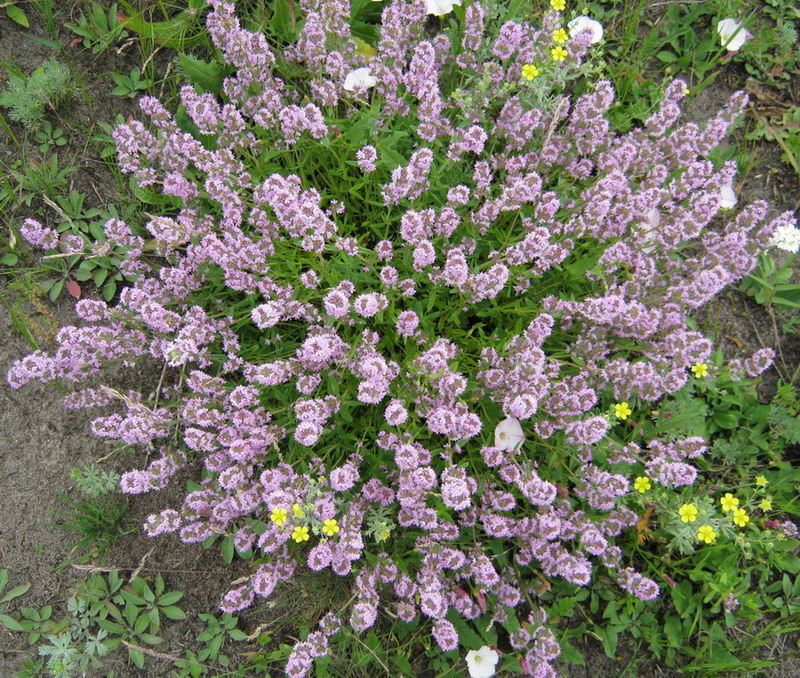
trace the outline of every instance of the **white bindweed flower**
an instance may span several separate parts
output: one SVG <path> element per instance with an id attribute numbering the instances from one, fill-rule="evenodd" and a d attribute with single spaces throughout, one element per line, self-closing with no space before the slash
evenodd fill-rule
<path id="1" fill-rule="evenodd" d="M 642 251 L 648 254 L 652 253 L 656 248 L 656 245 L 653 236 L 661 221 L 660 212 L 656 209 L 652 209 L 647 214 L 642 224 L 643 242 Z"/>
<path id="2" fill-rule="evenodd" d="M 461 6 L 461 0 L 426 0 L 427 14 L 432 14 L 439 17 L 444 16 L 450 13 L 456 5 Z"/>
<path id="3" fill-rule="evenodd" d="M 775 230 L 770 243 L 771 246 L 793 253 L 800 251 L 800 229 L 793 225 L 782 225 Z"/>
<path id="4" fill-rule="evenodd" d="M 580 33 L 586 30 L 591 31 L 591 40 L 590 44 L 596 44 L 602 41 L 604 33 L 603 27 L 601 23 L 587 16 L 579 16 L 569 21 L 567 25 L 570 37 L 574 38 Z"/>
<path id="5" fill-rule="evenodd" d="M 499 423 L 495 430 L 495 447 L 500 449 L 509 451 L 517 449 L 524 442 L 525 436 L 522 428 L 518 420 L 513 417 L 508 417 Z"/>
<path id="6" fill-rule="evenodd" d="M 738 203 L 738 199 L 733 188 L 732 181 L 729 181 L 721 187 L 720 194 L 720 208 L 729 209 L 733 207 Z"/>
<path id="7" fill-rule="evenodd" d="M 732 18 L 726 18 L 718 22 L 717 29 L 723 47 L 732 52 L 737 52 L 752 35 L 745 29 L 741 23 Z"/>
<path id="8" fill-rule="evenodd" d="M 363 67 L 354 70 L 347 74 L 343 84 L 343 88 L 348 91 L 354 91 L 357 89 L 364 90 L 375 86 L 377 81 L 370 71 L 369 67 Z"/>
<path id="9" fill-rule="evenodd" d="M 494 650 L 487 646 L 483 646 L 478 650 L 470 650 L 466 656 L 466 661 L 470 677 L 473 678 L 489 678 L 495 674 L 495 667 L 499 660 L 499 654 Z"/>

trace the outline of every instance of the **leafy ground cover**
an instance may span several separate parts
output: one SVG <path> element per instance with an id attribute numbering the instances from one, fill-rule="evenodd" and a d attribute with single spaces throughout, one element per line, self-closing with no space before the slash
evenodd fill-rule
<path id="1" fill-rule="evenodd" d="M 610 442 L 631 445 L 659 438 L 664 446 L 701 436 L 707 443 L 694 485 L 671 483 L 635 459 L 613 465 L 630 483 L 622 504 L 633 519 L 617 542 L 626 563 L 661 588 L 656 601 L 621 592 L 613 569 L 597 569 L 589 586 L 533 569 L 523 573 L 529 586 L 516 617 L 507 610 L 504 624 L 489 624 L 494 599 L 475 585 L 478 621 L 447 616 L 457 634 L 457 648 L 445 651 L 430 634 L 430 614 L 402 623 L 390 607 L 366 630 L 342 629 L 315 667 L 316 675 L 469 675 L 466 653 L 486 646 L 503 652 L 498 673 L 519 672 L 520 619 L 530 612 L 544 611 L 561 649 L 558 671 L 581 676 L 583 661 L 595 675 L 660 675 L 674 669 L 704 675 L 791 675 L 796 644 L 798 576 L 795 533 L 798 429 L 796 304 L 793 263 L 772 248 L 735 290 L 692 313 L 686 323 L 715 337 L 717 350 L 685 365 L 688 385 L 655 401 L 618 398 L 603 401 Z M 199 489 L 190 470 L 179 470 L 166 496 L 134 495 L 126 504 L 114 480 L 158 451 L 101 443 L 84 435 L 91 418 L 76 410 L 62 412 L 58 390 L 39 386 L 5 392 L 3 476 L 10 484 L 3 508 L 13 519 L 4 548 L 3 603 L 7 669 L 25 675 L 229 675 L 280 675 L 297 640 L 305 640 L 328 610 L 351 606 L 352 579 L 304 568 L 261 603 L 229 615 L 218 611 L 221 593 L 246 583 L 259 563 L 234 541 L 232 531 L 205 539 L 205 551 L 166 536 L 150 541 L 137 530 L 145 518 Z M 156 215 L 173 214 L 175 199 L 130 181 L 117 165 L 111 128 L 137 112 L 131 101 L 143 92 L 158 95 L 171 112 L 179 107 L 178 89 L 188 80 L 200 92 L 220 95 L 223 79 L 234 74 L 204 31 L 207 7 L 84 3 L 64 8 L 52 2 L 9 4 L 1 36 L 8 80 L 5 99 L 3 200 L 5 225 L 5 366 L 35 348 L 54 349 L 58 327 L 72 323 L 70 296 L 116 303 L 140 273 L 126 266 L 130 248 L 103 228 L 110 218 L 141 227 Z M 685 78 L 690 119 L 705 122 L 743 85 L 754 94 L 749 122 L 712 153 L 714 172 L 732 160 L 741 170 L 732 190 L 743 202 L 769 196 L 776 211 L 796 208 L 796 48 L 791 36 L 797 16 L 789 4 L 752 5 L 709 2 L 648 7 L 646 3 L 595 3 L 579 10 L 604 22 L 606 40 L 585 59 L 582 76 L 561 82 L 554 52 L 535 55 L 517 77 L 523 91 L 547 112 L 555 94 L 582 95 L 606 77 L 617 92 L 608 116 L 613 129 L 623 135 L 649 119 L 673 76 Z M 137 390 L 151 402 L 168 402 L 165 392 L 179 384 L 180 361 L 167 355 L 106 379 L 121 396 Z M 304 23 L 300 4 L 273 1 L 238 7 L 248 29 L 269 31 L 272 48 L 296 42 Z M 302 138 L 298 153 L 261 154 L 259 171 L 319 177 L 314 144 Z M 491 314 L 501 312 L 507 339 L 520 332 L 519 303 L 502 296 L 483 303 L 461 329 L 482 338 Z M 258 533 L 284 522 L 333 540 L 335 524 L 306 522 L 277 512 L 308 511 L 315 501 L 306 494 L 303 501 L 274 506 L 249 528 Z M 597 264 L 597 250 L 587 243 L 550 282 L 579 298 L 589 290 L 580 277 Z M 353 3 L 350 23 L 362 52 L 378 47 L 376 25 L 383 3 Z M 345 159 L 376 125 L 355 102 L 360 119 L 339 118 L 333 150 Z M 385 183 L 412 155 L 410 132 L 401 128 L 377 149 Z M 568 441 L 542 439 L 529 453 L 551 455 L 538 471 L 571 491 L 577 469 L 559 470 L 559 445 L 578 456 Z M 43 258 L 21 238 L 20 225 L 33 215 L 53 229 L 60 244 Z M 722 48 L 715 26 L 723 17 L 737 17 L 753 36 L 734 54 Z M 734 363 L 767 346 L 776 347 L 776 362 L 765 378 L 744 376 Z M 398 538 L 397 515 L 373 514 L 368 525 L 375 545 Z M 428 18 L 421 29 L 432 39 L 443 28 L 458 36 L 467 15 L 458 9 L 440 19 Z M 551 7 L 508 2 L 507 16 L 541 25 Z M 214 151 L 213 143 L 184 97 L 181 126 Z M 345 461 L 339 437 L 321 453 L 331 469 Z M 493 566 L 509 566 L 500 534 L 489 551 Z M 288 277 L 297 277 L 309 250 L 291 254 Z M 258 304 L 227 291 L 227 301 L 251 312 Z M 487 441 L 503 415 L 484 412 Z M 435 507 L 442 518 L 458 510 L 453 496 Z M 417 311 L 424 323 L 437 322 L 435 303 Z M 283 76 L 303 82 L 299 66 L 289 63 Z M 295 327 L 279 341 L 302 343 Z M 454 307 L 438 328 L 459 321 Z M 500 434 L 522 435 L 512 420 Z M 336 280 L 335 271 L 321 272 L 327 288 Z M 58 65 L 66 64 L 72 77 L 65 85 Z M 404 264 L 414 272 L 424 250 Z M 373 417 L 362 428 L 376 431 L 382 424 Z M 544 138 L 559 131 L 555 123 L 543 129 Z M 598 461 L 614 451 L 599 445 Z M 299 465 L 305 451 L 291 443 Z M 225 285 L 211 275 L 218 296 Z M 565 20 L 578 13 L 565 7 Z"/>

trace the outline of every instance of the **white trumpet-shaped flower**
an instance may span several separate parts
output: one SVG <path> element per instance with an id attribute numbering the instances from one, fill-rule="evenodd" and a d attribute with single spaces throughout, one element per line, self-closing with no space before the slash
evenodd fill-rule
<path id="1" fill-rule="evenodd" d="M 725 209 L 729 209 L 733 207 L 738 203 L 738 199 L 734 190 L 733 187 L 732 181 L 729 181 L 720 188 L 720 206 Z"/>
<path id="2" fill-rule="evenodd" d="M 513 417 L 508 417 L 499 423 L 495 430 L 495 447 L 504 450 L 512 451 L 521 446 L 525 439 L 524 433 L 519 421 Z"/>
<path id="3" fill-rule="evenodd" d="M 478 650 L 470 650 L 466 656 L 466 661 L 470 677 L 473 678 L 489 678 L 495 674 L 495 668 L 499 660 L 499 654 L 494 650 L 487 646 L 483 646 Z"/>
<path id="4" fill-rule="evenodd" d="M 427 14 L 432 14 L 439 17 L 444 16 L 450 13 L 456 5 L 461 6 L 461 0 L 426 0 Z"/>
<path id="5" fill-rule="evenodd" d="M 591 32 L 591 39 L 590 44 L 596 44 L 603 40 L 604 29 L 601 23 L 587 16 L 579 16 L 569 21 L 567 25 L 570 37 L 574 38 L 580 33 L 587 30 Z"/>
<path id="6" fill-rule="evenodd" d="M 375 86 L 377 82 L 376 78 L 371 73 L 369 67 L 363 67 L 354 70 L 347 74 L 343 84 L 343 88 L 348 91 L 354 91 L 358 89 L 364 90 Z"/>
<path id="7" fill-rule="evenodd" d="M 717 27 L 717 33 L 719 34 L 722 46 L 731 52 L 736 52 L 742 47 L 748 38 L 752 37 L 750 33 L 745 29 L 741 23 L 732 18 L 726 18 L 718 22 Z"/>

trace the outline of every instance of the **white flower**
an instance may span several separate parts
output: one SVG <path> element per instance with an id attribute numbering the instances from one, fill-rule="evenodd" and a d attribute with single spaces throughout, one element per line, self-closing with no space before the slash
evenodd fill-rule
<path id="1" fill-rule="evenodd" d="M 651 209 L 646 215 L 642 225 L 643 242 L 642 251 L 649 255 L 651 253 L 657 248 L 653 237 L 656 230 L 660 223 L 661 218 L 660 213 L 657 209 Z"/>
<path id="2" fill-rule="evenodd" d="M 455 5 L 461 6 L 461 0 L 426 0 L 427 14 L 432 14 L 440 17 L 450 13 Z"/>
<path id="3" fill-rule="evenodd" d="M 729 181 L 721 187 L 720 194 L 720 207 L 727 209 L 734 207 L 737 204 L 738 200 L 733 188 L 732 181 Z"/>
<path id="4" fill-rule="evenodd" d="M 494 650 L 487 646 L 483 646 L 478 650 L 471 650 L 467 653 L 466 658 L 469 674 L 471 678 L 489 678 L 495 674 L 495 667 L 499 660 L 499 654 Z"/>
<path id="5" fill-rule="evenodd" d="M 354 91 L 357 89 L 363 90 L 375 86 L 377 81 L 370 71 L 369 67 L 363 67 L 354 70 L 347 74 L 343 84 L 343 88 L 348 91 Z"/>
<path id="6" fill-rule="evenodd" d="M 587 16 L 578 16 L 567 23 L 570 37 L 574 38 L 580 33 L 586 30 L 591 32 L 591 39 L 590 44 L 597 44 L 603 39 L 604 31 L 603 27 L 601 23 Z"/>
<path id="7" fill-rule="evenodd" d="M 723 47 L 732 52 L 738 51 L 744 44 L 749 37 L 752 37 L 747 30 L 743 27 L 741 23 L 732 18 L 726 18 L 718 22 L 717 29 Z"/>
<path id="8" fill-rule="evenodd" d="M 773 235 L 770 245 L 792 253 L 797 253 L 800 249 L 800 229 L 793 225 L 782 225 L 777 228 Z"/>
<path id="9" fill-rule="evenodd" d="M 517 449 L 524 442 L 525 436 L 522 428 L 518 420 L 513 417 L 508 417 L 499 423 L 495 430 L 495 447 L 500 449 L 509 451 Z"/>

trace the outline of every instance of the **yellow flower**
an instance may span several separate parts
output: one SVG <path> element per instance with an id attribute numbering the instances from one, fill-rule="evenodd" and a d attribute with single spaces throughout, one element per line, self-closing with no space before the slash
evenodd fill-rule
<path id="1" fill-rule="evenodd" d="M 760 475 L 755 478 L 756 485 L 760 487 L 765 487 L 768 483 L 768 482 L 765 476 Z"/>
<path id="2" fill-rule="evenodd" d="M 697 507 L 693 504 L 683 504 L 679 509 L 678 513 L 681 518 L 682 522 L 688 523 L 696 521 L 698 513 Z"/>
<path id="3" fill-rule="evenodd" d="M 696 378 L 700 378 L 708 376 L 708 365 L 705 363 L 701 363 L 699 362 L 694 364 L 691 368 L 692 373 Z"/>
<path id="4" fill-rule="evenodd" d="M 746 509 L 736 509 L 733 513 L 733 521 L 736 525 L 740 527 L 744 527 L 750 520 L 750 518 L 745 510 Z"/>
<path id="5" fill-rule="evenodd" d="M 337 523 L 337 519 L 326 519 L 323 523 L 322 529 L 323 533 L 330 537 L 339 532 L 340 528 Z"/>
<path id="6" fill-rule="evenodd" d="M 739 500 L 730 493 L 726 493 L 721 500 L 721 507 L 724 512 L 734 511 L 738 506 Z"/>
<path id="7" fill-rule="evenodd" d="M 552 8 L 556 11 L 563 11 L 566 6 L 566 0 L 550 0 L 550 4 Z"/>
<path id="8" fill-rule="evenodd" d="M 624 420 L 628 418 L 632 414 L 632 410 L 627 402 L 622 402 L 614 405 L 614 413 L 617 418 Z"/>
<path id="9" fill-rule="evenodd" d="M 309 528 L 305 526 L 299 526 L 294 528 L 291 536 L 295 542 L 300 543 L 306 541 L 310 539 L 309 534 Z"/>
<path id="10" fill-rule="evenodd" d="M 691 91 L 689 87 L 687 85 L 684 90 L 684 96 L 688 96 L 689 95 Z"/>
<path id="11" fill-rule="evenodd" d="M 533 79 L 539 75 L 540 71 L 536 65 L 530 64 L 523 65 L 521 73 L 523 78 L 529 81 Z"/>
<path id="12" fill-rule="evenodd" d="M 554 31 L 552 35 L 553 39 L 556 43 L 562 44 L 567 42 L 569 38 L 569 35 L 565 29 L 559 28 Z"/>
<path id="13" fill-rule="evenodd" d="M 772 504 L 770 500 L 765 500 L 760 501 L 759 507 L 764 511 L 768 511 L 772 510 Z"/>
<path id="14" fill-rule="evenodd" d="M 293 515 L 297 518 L 303 518 L 305 515 L 305 513 L 301 507 L 299 503 L 294 503 L 292 508 L 293 512 Z"/>
<path id="15" fill-rule="evenodd" d="M 635 479 L 634 483 L 634 487 L 638 492 L 642 494 L 651 489 L 652 486 L 649 478 L 640 476 Z"/>
<path id="16" fill-rule="evenodd" d="M 554 60 L 558 62 L 561 62 L 565 60 L 568 54 L 566 49 L 560 45 L 551 49 L 551 55 Z"/>
<path id="17" fill-rule="evenodd" d="M 271 511 L 270 519 L 278 526 L 282 526 L 286 522 L 287 518 L 287 513 L 286 509 L 280 508 L 276 508 Z"/>
<path id="18" fill-rule="evenodd" d="M 717 534 L 711 525 L 704 525 L 699 527 L 697 535 L 698 539 L 706 543 L 706 544 L 710 544 L 714 542 L 717 536 Z"/>

